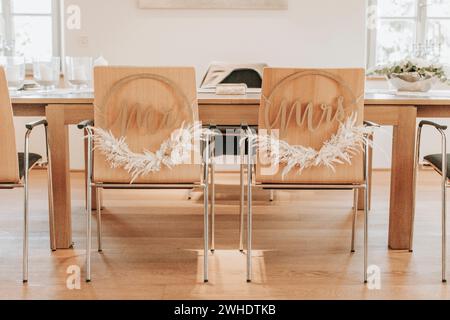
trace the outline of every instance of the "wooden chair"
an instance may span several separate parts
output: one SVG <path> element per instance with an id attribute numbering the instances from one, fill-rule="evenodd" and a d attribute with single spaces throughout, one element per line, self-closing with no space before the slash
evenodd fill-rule
<path id="1" fill-rule="evenodd" d="M 0 189 L 9 189 L 24 188 L 24 218 L 23 241 L 23 283 L 28 282 L 29 221 L 29 173 L 37 164 L 42 163 L 42 157 L 37 154 L 29 152 L 29 139 L 33 129 L 39 126 L 44 126 L 46 137 L 46 150 L 48 162 L 48 177 L 50 236 L 51 250 L 56 250 L 54 231 L 54 217 L 52 203 L 52 181 L 51 172 L 50 155 L 47 136 L 47 120 L 41 120 L 26 125 L 25 146 L 24 153 L 17 153 L 16 147 L 15 132 L 13 121 L 13 113 L 7 84 L 3 67 L 0 67 L 0 133 L 2 137 L 2 143 L 0 143 L 0 152 L 2 155 L 2 164 L 0 167 Z"/>
<path id="2" fill-rule="evenodd" d="M 447 190 L 450 186 L 450 156 L 447 152 L 447 140 L 445 132 L 447 130 L 447 126 L 440 125 L 431 121 L 424 120 L 419 123 L 417 135 L 416 158 L 415 165 L 416 169 L 415 171 L 416 181 L 420 165 L 420 160 L 421 138 L 423 128 L 427 126 L 433 127 L 440 133 L 442 141 L 442 150 L 441 154 L 426 155 L 424 159 L 442 178 L 441 185 L 442 195 L 441 193 L 442 201 L 442 282 L 445 283 L 447 282 L 446 258 L 447 254 L 447 209 L 446 202 Z M 413 227 L 412 230 L 410 248 L 411 253 L 413 250 Z M 415 184 L 417 188 L 417 181 Z M 412 224 L 414 227 L 414 222 Z"/>
<path id="3" fill-rule="evenodd" d="M 362 126 L 364 117 L 364 95 L 365 73 L 363 69 L 310 69 L 266 68 L 264 74 L 262 98 L 259 113 L 259 138 L 265 133 L 267 137 L 277 133 L 279 142 L 286 142 L 291 146 L 311 147 L 318 151 L 339 129 L 340 123 L 352 115 L 356 115 L 356 126 Z M 351 163 L 334 163 L 334 170 L 325 166 L 311 166 L 299 173 L 298 165 L 287 174 L 282 175 L 287 163 L 280 163 L 278 168 L 271 168 L 272 162 L 268 162 L 267 156 L 272 150 L 259 148 L 258 154 L 254 157 L 254 150 L 250 150 L 247 160 L 247 191 L 248 195 L 247 230 L 247 281 L 252 282 L 252 188 L 268 190 L 353 190 L 355 199 L 352 244 L 352 252 L 354 252 L 358 191 L 363 190 L 365 195 L 364 244 L 364 281 L 367 282 L 368 216 L 368 156 L 369 146 L 365 143 L 364 151 L 353 155 Z M 255 147 L 254 137 L 249 135 L 247 141 L 248 145 Z M 366 125 L 375 125 L 368 122 Z"/>
<path id="4" fill-rule="evenodd" d="M 127 67 L 97 67 L 94 72 L 95 94 L 95 127 L 109 131 L 116 137 L 124 137 L 131 150 L 140 154 L 147 150 L 156 152 L 164 141 L 170 137 L 172 133 L 183 125 L 198 122 L 198 109 L 196 91 L 195 70 L 191 68 L 149 68 Z M 79 128 L 88 130 L 88 160 L 87 199 L 87 214 L 86 281 L 91 281 L 91 203 L 92 188 L 96 188 L 98 196 L 102 189 L 186 189 L 203 188 L 204 197 L 204 282 L 208 282 L 208 219 L 209 143 L 204 146 L 204 158 L 197 153 L 192 158 L 203 159 L 198 163 L 180 165 L 172 168 L 162 167 L 160 171 L 144 175 L 133 181 L 128 171 L 122 168 L 112 168 L 103 154 L 94 145 L 93 121 L 86 121 L 79 124 Z M 101 205 L 97 196 L 98 222 L 98 250 L 102 251 Z"/>

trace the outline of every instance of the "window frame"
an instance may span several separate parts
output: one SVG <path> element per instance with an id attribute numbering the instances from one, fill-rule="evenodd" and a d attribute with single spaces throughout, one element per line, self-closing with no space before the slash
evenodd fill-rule
<path id="1" fill-rule="evenodd" d="M 428 6 L 423 4 L 422 0 L 416 0 L 416 17 L 400 17 L 396 16 L 386 17 L 377 17 L 377 24 L 380 19 L 387 20 L 391 19 L 394 20 L 411 20 L 415 21 L 416 29 L 415 44 L 422 44 L 426 43 L 427 39 L 428 21 L 437 20 L 450 20 L 450 16 L 438 17 L 428 17 Z M 367 47 L 367 68 L 371 68 L 376 66 L 376 62 L 377 40 L 377 28 L 368 29 L 367 40 L 368 42 Z M 379 0 L 369 0 L 369 6 L 377 6 Z M 414 45 L 412 42 L 411 46 Z"/>
<path id="2" fill-rule="evenodd" d="M 49 14 L 36 13 L 32 13 L 16 14 L 12 13 L 12 0 L 2 0 L 2 11 L 1 15 L 3 16 L 5 24 L 5 40 L 11 43 L 14 39 L 13 16 L 37 16 L 35 17 L 43 16 L 51 16 L 52 20 L 52 56 L 60 56 L 62 51 L 61 44 L 61 21 L 60 16 L 61 5 L 60 0 L 51 0 L 52 6 L 52 12 Z M 5 51 L 5 55 L 11 55 L 14 53 L 10 51 Z M 32 66 L 28 63 L 27 68 Z"/>

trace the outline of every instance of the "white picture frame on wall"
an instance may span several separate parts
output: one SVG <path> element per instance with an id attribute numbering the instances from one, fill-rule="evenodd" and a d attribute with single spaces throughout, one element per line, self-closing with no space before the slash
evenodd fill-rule
<path id="1" fill-rule="evenodd" d="M 284 10 L 288 9 L 288 0 L 139 0 L 139 8 L 144 9 L 248 9 L 271 10 Z"/>

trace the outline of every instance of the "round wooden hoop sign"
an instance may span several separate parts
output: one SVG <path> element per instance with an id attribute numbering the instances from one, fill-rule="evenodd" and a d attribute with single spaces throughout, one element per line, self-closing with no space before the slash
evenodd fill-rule
<path id="1" fill-rule="evenodd" d="M 102 117 L 106 117 L 103 113 L 103 108 L 108 104 L 112 97 L 116 92 L 132 82 L 140 80 L 153 80 L 158 82 L 162 84 L 173 91 L 176 96 L 176 100 L 181 103 L 181 109 L 185 109 L 188 113 L 188 114 L 192 114 L 192 122 L 195 121 L 193 112 L 192 107 L 187 97 L 179 87 L 176 83 L 166 77 L 159 75 L 148 73 L 137 74 L 128 76 L 115 82 L 111 88 L 107 92 L 104 97 L 102 101 L 101 108 L 95 106 L 96 111 L 100 113 Z M 176 105 L 179 106 L 179 104 Z"/>

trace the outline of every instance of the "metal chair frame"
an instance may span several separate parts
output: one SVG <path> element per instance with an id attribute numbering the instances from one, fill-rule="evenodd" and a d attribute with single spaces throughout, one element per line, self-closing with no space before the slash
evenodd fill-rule
<path id="1" fill-rule="evenodd" d="M 246 169 L 245 160 L 245 153 L 246 147 L 241 146 L 240 151 L 240 197 L 239 220 L 239 251 L 244 252 L 244 236 L 245 214 L 245 173 Z M 215 253 L 215 176 L 215 162 L 216 136 L 213 136 L 211 146 L 211 165 L 210 163 L 211 171 L 211 210 L 211 252 Z M 242 141 L 244 141 L 245 133 L 242 128 L 248 126 L 244 124 L 240 126 L 241 129 L 239 134 L 235 133 L 222 133 L 221 129 L 235 128 L 239 128 L 238 126 L 212 125 L 209 126 L 210 129 L 220 131 L 220 137 L 233 137 L 238 138 Z M 274 190 L 270 190 L 269 202 L 274 202 Z M 188 196 L 188 200 L 192 199 L 190 193 Z"/>
<path id="2" fill-rule="evenodd" d="M 87 172 L 86 187 L 87 191 L 86 202 L 86 276 L 86 282 L 91 282 L 92 277 L 91 272 L 92 230 L 92 191 L 94 187 L 97 192 L 97 229 L 98 249 L 99 253 L 103 251 L 102 240 L 102 227 L 101 210 L 100 191 L 104 189 L 134 189 L 157 190 L 183 190 L 202 189 L 204 193 L 204 274 L 203 276 L 205 284 L 209 281 L 208 270 L 209 234 L 209 194 L 210 164 L 210 153 L 211 138 L 210 136 L 204 144 L 203 171 L 203 182 L 196 184 L 125 184 L 103 183 L 93 183 L 93 140 L 94 134 L 91 128 L 94 124 L 93 120 L 88 120 L 80 123 L 77 128 L 87 131 L 87 141 L 88 145 L 87 160 Z M 214 209 L 214 201 L 211 203 Z"/>
<path id="3" fill-rule="evenodd" d="M 414 184 L 415 188 L 414 197 L 417 189 L 417 178 L 420 167 L 420 153 L 422 130 L 424 126 L 430 126 L 435 128 L 441 136 L 441 145 L 442 165 L 441 169 L 437 168 L 434 164 L 427 162 L 442 178 L 441 182 L 442 190 L 441 196 L 442 200 L 442 273 L 442 282 L 447 283 L 447 269 L 446 265 L 447 255 L 447 202 L 446 198 L 447 194 L 447 190 L 450 186 L 449 180 L 447 177 L 447 139 L 445 131 L 447 130 L 447 126 L 440 125 L 431 121 L 425 120 L 426 121 L 421 121 L 418 127 L 416 145 L 415 170 L 415 179 Z M 410 252 L 412 252 L 414 243 L 414 231 L 415 207 L 414 207 L 412 225 L 410 239 Z M 416 199 L 414 199 L 414 206 L 416 205 Z"/>
<path id="4" fill-rule="evenodd" d="M 246 162 L 247 172 L 247 283 L 252 282 L 252 251 L 253 221 L 252 198 L 252 192 L 253 188 L 268 190 L 322 190 L 326 189 L 331 190 L 354 190 L 354 212 L 352 228 L 352 235 L 351 252 L 355 253 L 355 239 L 358 208 L 358 198 L 359 190 L 364 190 L 364 200 L 365 204 L 364 209 L 364 283 L 368 282 L 368 239 L 369 217 L 369 173 L 370 163 L 369 150 L 370 146 L 366 143 L 364 153 L 364 182 L 360 184 L 321 184 L 317 185 L 307 184 L 256 184 L 253 178 L 253 173 L 256 172 L 256 165 L 254 161 L 254 151 L 250 146 Z M 380 127 L 377 124 L 370 122 L 365 122 L 365 126 Z M 244 197 L 244 188 L 241 183 L 241 202 Z M 253 145 L 251 137 L 246 137 L 249 146 Z M 241 181 L 245 180 L 243 177 L 244 168 L 241 168 Z M 243 133 L 247 131 L 249 127 L 243 127 L 242 130 Z M 243 235 L 241 235 L 241 245 L 243 242 Z M 245 157 L 241 152 L 241 160 Z M 243 216 L 240 220 L 243 221 Z M 241 212 L 243 211 L 241 206 Z"/>
<path id="5" fill-rule="evenodd" d="M 50 246 L 52 251 L 56 251 L 56 241 L 54 232 L 55 228 L 53 204 L 52 174 L 51 167 L 51 160 L 48 136 L 48 124 L 46 120 L 38 120 L 40 121 L 33 122 L 26 125 L 27 130 L 25 134 L 24 163 L 24 176 L 19 183 L 5 184 L 0 182 L 0 189 L 9 189 L 24 188 L 24 210 L 23 233 L 23 253 L 22 260 L 23 258 L 22 273 L 23 283 L 27 283 L 29 278 L 28 276 L 29 270 L 29 174 L 32 169 L 38 165 L 47 165 L 48 179 L 49 212 L 50 238 Z M 29 153 L 30 137 L 34 128 L 40 126 L 44 126 L 45 134 L 47 163 L 41 161 L 36 163 L 30 167 L 29 162 Z"/>

